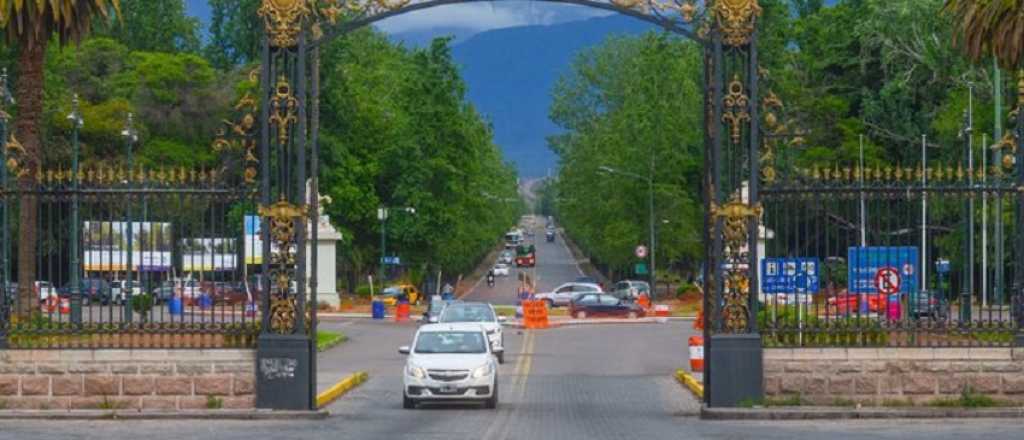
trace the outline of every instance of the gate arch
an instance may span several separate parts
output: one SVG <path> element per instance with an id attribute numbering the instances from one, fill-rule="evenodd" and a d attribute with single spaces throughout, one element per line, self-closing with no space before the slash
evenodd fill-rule
<path id="1" fill-rule="evenodd" d="M 263 272 L 273 279 L 261 287 L 262 328 L 258 344 L 257 407 L 284 409 L 309 409 L 315 407 L 315 346 L 316 310 L 306 306 L 316 301 L 315 279 L 306 281 L 306 239 L 316 240 L 316 228 L 306 231 L 318 211 L 318 151 L 319 46 L 354 30 L 389 17 L 444 5 L 478 2 L 485 0 L 263 0 L 258 12 L 265 26 L 260 70 L 258 135 L 257 159 L 260 169 L 251 173 L 259 182 L 259 213 L 271 227 L 263 229 Z M 760 98 L 759 80 L 763 73 L 758 64 L 757 27 L 761 9 L 757 0 L 541 0 L 604 9 L 637 18 L 694 41 L 703 47 L 705 72 L 704 101 L 705 175 L 703 186 L 705 209 L 705 340 L 708 356 L 705 377 L 707 403 L 714 406 L 734 406 L 744 399 L 759 399 L 762 395 L 761 342 L 756 323 L 756 299 L 748 286 L 757 286 L 757 234 L 760 212 L 758 185 L 775 173 L 769 167 L 762 171 L 762 149 L 761 110 L 765 109 L 766 125 L 776 117 L 771 112 L 778 100 L 771 92 Z M 316 272 L 315 252 L 310 261 L 312 273 Z M 271 254 L 271 240 L 282 252 Z M 283 365 L 293 374 L 281 374 Z"/>

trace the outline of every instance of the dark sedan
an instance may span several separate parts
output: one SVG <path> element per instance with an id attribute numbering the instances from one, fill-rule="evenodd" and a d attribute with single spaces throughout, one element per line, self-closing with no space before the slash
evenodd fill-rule
<path id="1" fill-rule="evenodd" d="M 111 300 L 111 286 L 106 280 L 98 278 L 81 278 L 79 292 L 80 290 L 83 305 L 88 305 L 94 303 L 99 303 L 103 305 L 109 304 Z M 72 293 L 71 283 L 69 282 L 62 287 L 58 289 L 58 295 L 62 297 L 70 297 Z"/>
<path id="2" fill-rule="evenodd" d="M 645 310 L 637 304 L 621 300 L 612 295 L 600 293 L 585 293 L 574 298 L 570 303 L 569 308 L 570 316 L 580 319 L 584 319 L 590 317 L 623 317 L 631 319 L 641 318 L 645 316 Z"/>

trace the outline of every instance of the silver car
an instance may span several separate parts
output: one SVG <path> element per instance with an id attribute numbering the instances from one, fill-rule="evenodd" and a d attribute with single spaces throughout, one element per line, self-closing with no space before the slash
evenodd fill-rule
<path id="1" fill-rule="evenodd" d="M 534 299 L 546 301 L 549 307 L 568 306 L 572 299 L 581 294 L 586 293 L 603 293 L 602 289 L 599 285 L 591 283 L 572 282 L 562 284 L 550 292 L 542 293 L 534 295 Z"/>

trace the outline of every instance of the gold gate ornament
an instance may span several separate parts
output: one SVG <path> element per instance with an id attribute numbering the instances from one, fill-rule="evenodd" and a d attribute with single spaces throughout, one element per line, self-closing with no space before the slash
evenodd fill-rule
<path id="1" fill-rule="evenodd" d="M 750 43 L 755 27 L 757 18 L 761 15 L 762 9 L 759 5 L 757 0 L 716 0 L 713 6 L 714 15 L 717 23 L 723 34 L 723 41 L 726 45 L 734 47 L 744 46 Z"/>
<path id="2" fill-rule="evenodd" d="M 306 0 L 263 0 L 257 14 L 264 19 L 266 30 L 271 46 L 279 48 L 290 48 L 298 45 L 298 37 L 302 30 L 303 21 L 310 13 Z"/>

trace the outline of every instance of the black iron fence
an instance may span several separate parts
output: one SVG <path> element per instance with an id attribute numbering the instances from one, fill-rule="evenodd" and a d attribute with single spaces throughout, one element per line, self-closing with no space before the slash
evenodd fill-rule
<path id="1" fill-rule="evenodd" d="M 800 169 L 766 186 L 761 193 L 763 213 L 759 243 L 761 260 L 759 287 L 749 290 L 757 295 L 756 315 L 765 346 L 1013 346 L 1024 318 L 1021 273 L 1018 185 L 1001 167 L 966 169 L 962 166 L 931 166 L 927 169 L 891 167 Z"/>
<path id="2" fill-rule="evenodd" d="M 0 251 L 0 342 L 11 348 L 212 348 L 254 346 L 260 327 L 259 294 L 264 279 L 260 273 L 263 247 L 259 235 L 253 191 L 214 171 L 178 169 L 129 170 L 101 166 L 79 172 L 37 170 L 12 180 L 0 192 L 0 215 L 5 235 Z"/>

